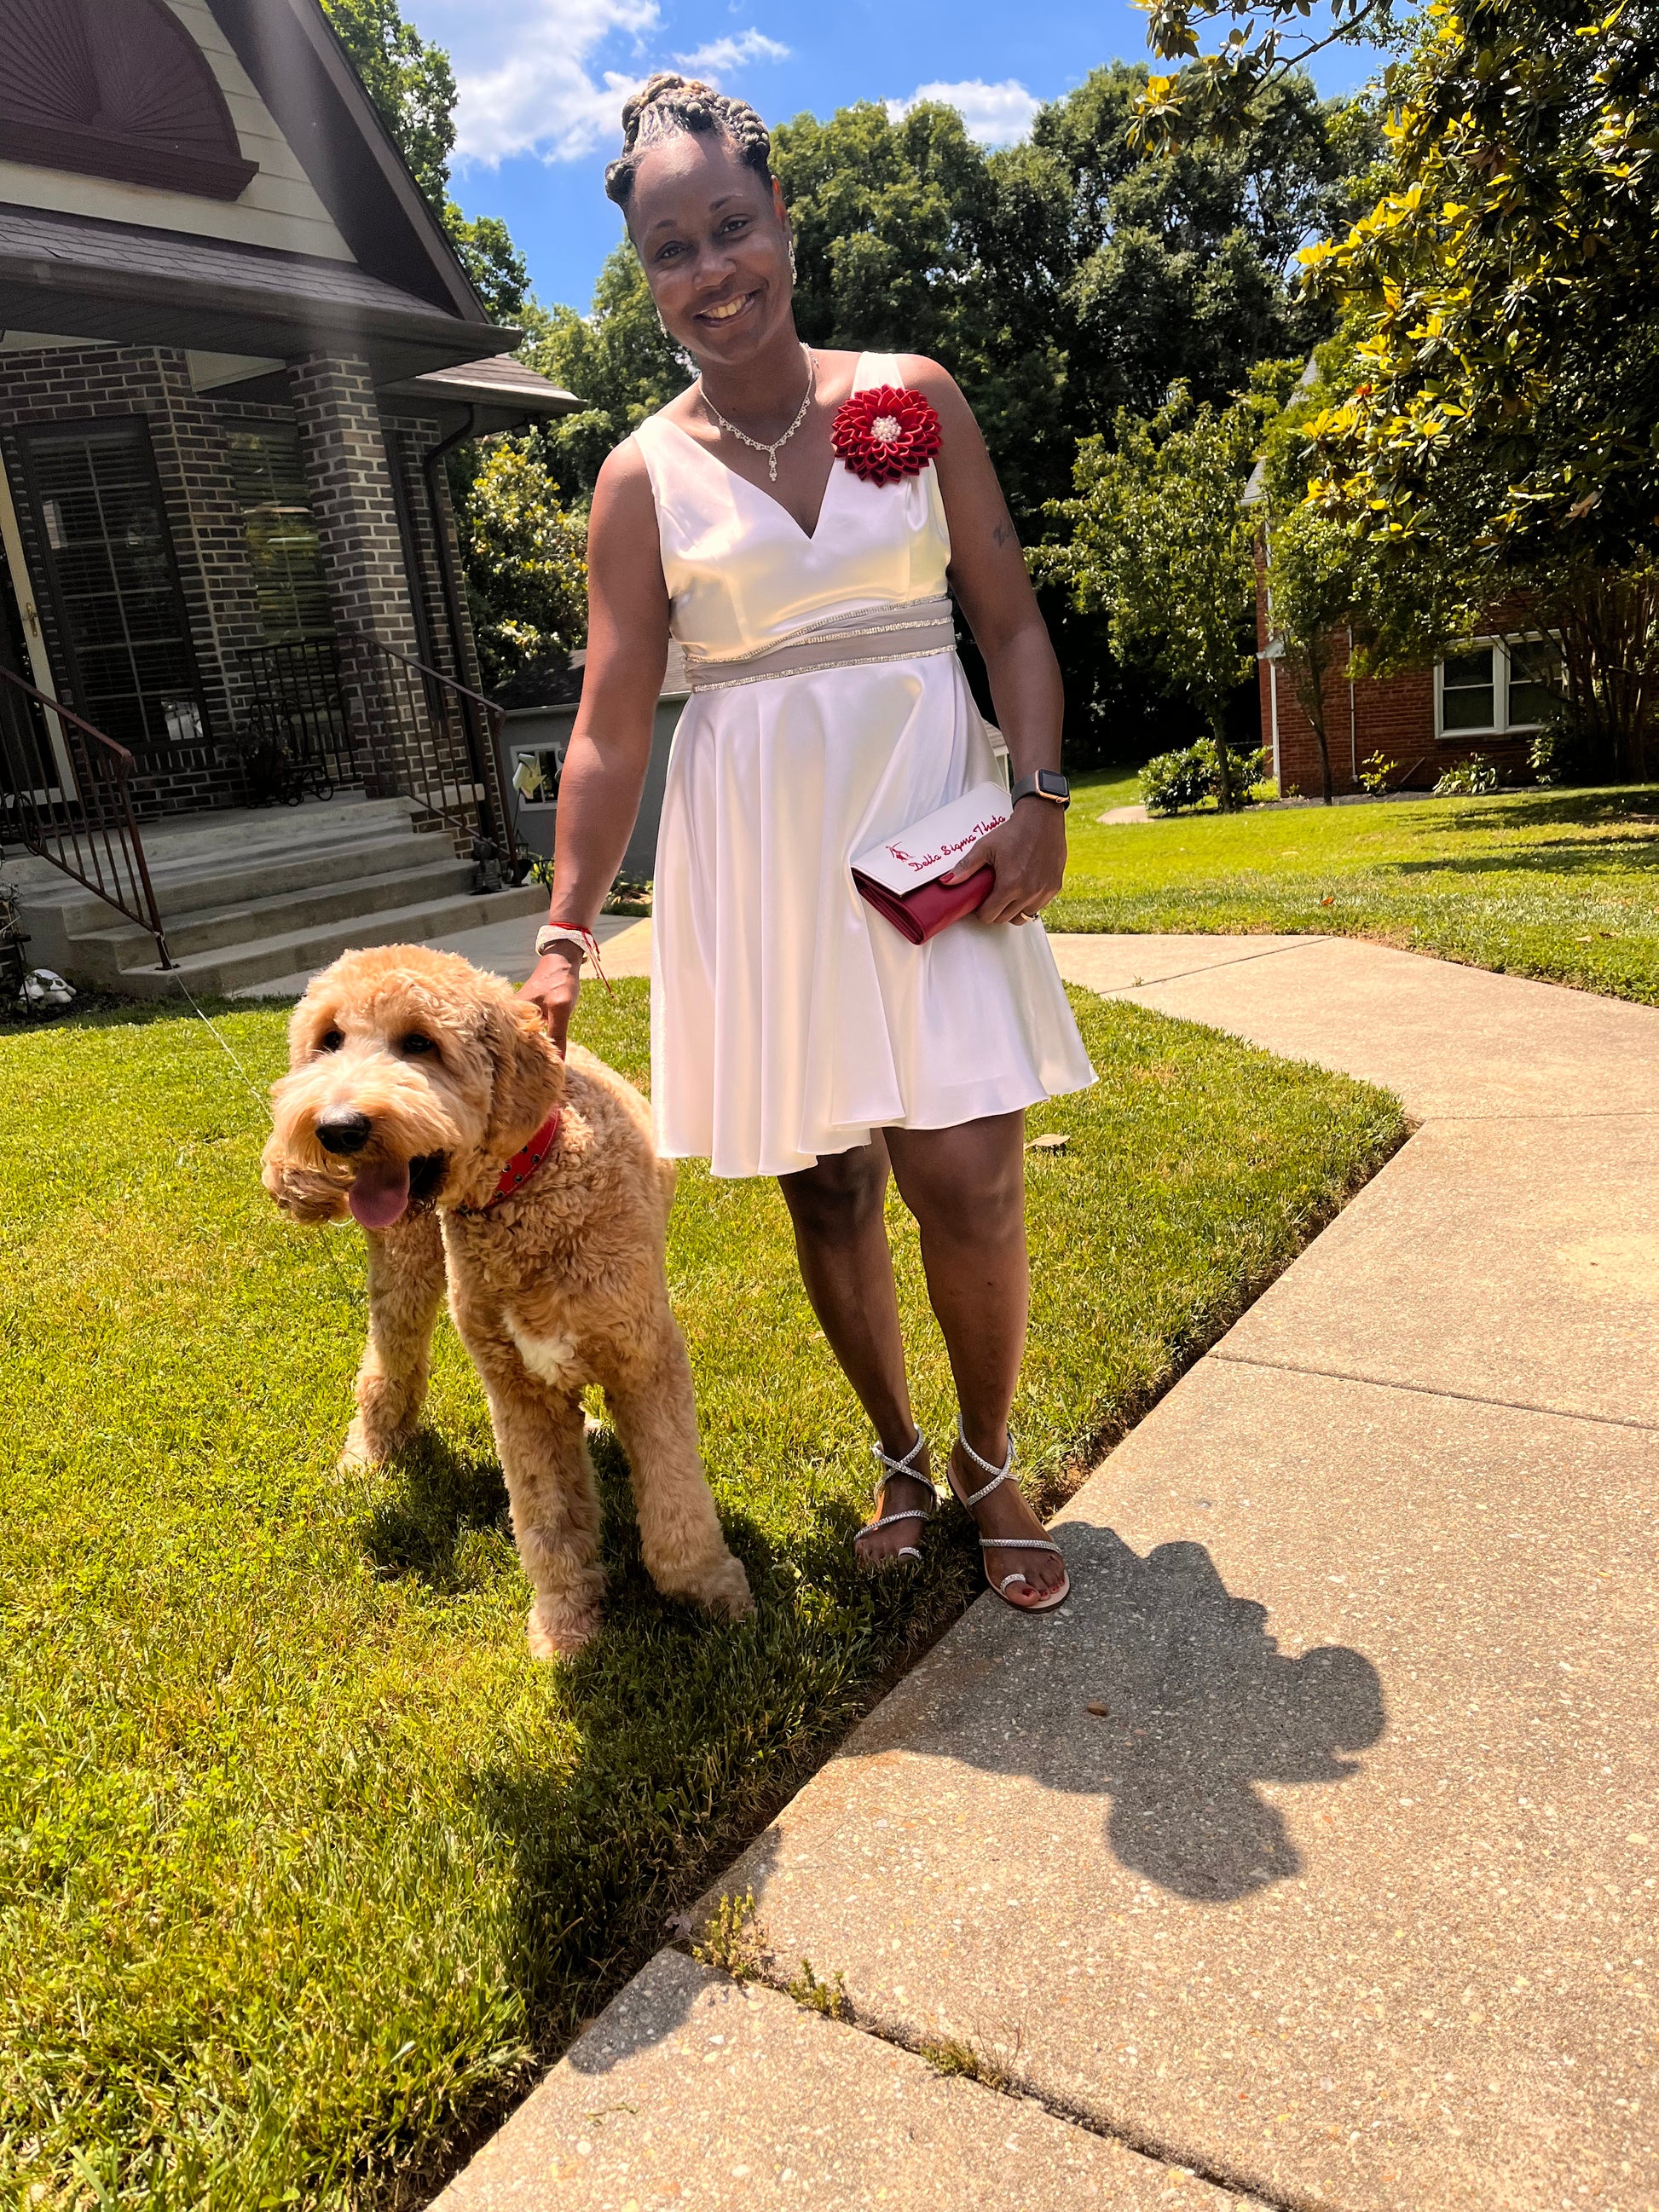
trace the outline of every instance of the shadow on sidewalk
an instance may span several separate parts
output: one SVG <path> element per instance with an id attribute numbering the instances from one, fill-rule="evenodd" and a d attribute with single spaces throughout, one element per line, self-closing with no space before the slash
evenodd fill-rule
<path id="1" fill-rule="evenodd" d="M 1380 1741 L 1387 1719 L 1381 1677 L 1363 1654 L 1342 1645 L 1319 1646 L 1293 1658 L 1280 1654 L 1261 1603 L 1228 1591 L 1205 1545 L 1194 1540 L 1162 1543 L 1143 1559 L 1112 1531 L 1073 1520 L 1060 1527 L 1074 1595 L 1051 1622 L 1016 1621 L 993 1604 L 980 1605 L 854 1741 L 851 1759 L 896 1750 L 1032 1779 L 1045 1790 L 1109 1799 L 1103 1840 L 1120 1864 L 1175 1894 L 1204 1903 L 1234 1900 L 1299 1875 L 1303 1863 L 1281 1813 L 1255 1785 L 1339 1784 L 1360 1771 L 1356 1756 Z"/>

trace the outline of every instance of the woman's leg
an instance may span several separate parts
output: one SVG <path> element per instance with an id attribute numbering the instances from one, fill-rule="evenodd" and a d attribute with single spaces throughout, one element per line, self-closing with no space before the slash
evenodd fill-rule
<path id="1" fill-rule="evenodd" d="M 886 1142 L 901 1194 L 917 1220 L 930 1300 L 945 1336 L 968 1443 L 981 1457 L 1000 1468 L 1008 1450 L 1007 1425 L 1024 1345 L 1029 1310 L 1029 1267 L 1024 1223 L 1024 1114 L 1018 1112 L 933 1131 L 889 1130 Z M 1006 1592 L 1012 1602 L 1029 1602 L 1059 1586 L 1063 1571 L 1060 1560 L 1051 1553 L 993 1550 L 984 1556 L 994 1582 L 1017 1571 L 1028 1578 Z M 975 1509 L 975 1516 L 985 1536 L 1039 1538 L 1043 1530 L 1015 1484 L 1009 1482 Z M 957 1449 L 956 1475 L 965 1492 L 981 1489 L 988 1479 Z"/>
<path id="2" fill-rule="evenodd" d="M 780 1177 L 780 1185 L 792 1218 L 803 1282 L 827 1340 L 877 1431 L 884 1452 L 902 1458 L 915 1441 L 890 1255 L 884 1224 L 884 1200 L 889 1172 L 888 1149 L 879 1135 L 864 1147 L 821 1158 L 814 1167 Z M 872 1564 L 915 1542 L 916 1522 L 908 1522 L 859 1540 L 860 1555 Z M 886 1490 L 883 1510 L 894 1512 L 932 1505 L 932 1481 L 894 1476 Z"/>

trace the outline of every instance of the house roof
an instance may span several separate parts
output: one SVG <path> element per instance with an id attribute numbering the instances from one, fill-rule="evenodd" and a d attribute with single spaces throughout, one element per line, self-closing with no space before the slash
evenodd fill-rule
<path id="1" fill-rule="evenodd" d="M 0 325 L 218 352 L 290 357 L 313 351 L 347 350 L 367 356 L 377 382 L 412 376 L 519 343 L 521 333 L 457 314 L 353 263 L 276 252 L 223 240 L 12 205 L 0 205 Z"/>
<path id="2" fill-rule="evenodd" d="M 460 404 L 475 410 L 474 427 L 481 432 L 507 428 L 528 417 L 560 416 L 581 409 L 584 402 L 529 367 L 505 355 L 432 370 L 381 387 L 387 396 L 417 399 L 447 409 Z"/>
<path id="3" fill-rule="evenodd" d="M 318 0 L 204 0 L 352 256 L 349 261 L 58 209 L 0 204 L 0 327 L 121 343 L 177 346 L 193 352 L 270 361 L 324 350 L 365 356 L 377 385 L 460 367 L 477 383 L 485 358 L 519 344 L 522 332 L 490 323 L 436 214 L 428 206 Z M 553 388 L 522 370 L 512 420 L 574 404 L 540 397 Z M 490 395 L 500 405 L 509 397 L 497 384 Z"/>

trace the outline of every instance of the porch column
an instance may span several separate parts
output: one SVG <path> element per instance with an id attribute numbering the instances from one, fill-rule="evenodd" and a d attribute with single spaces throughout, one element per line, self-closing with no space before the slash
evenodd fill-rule
<path id="1" fill-rule="evenodd" d="M 289 378 L 313 515 L 318 526 L 333 616 L 341 629 L 359 631 L 411 655 L 417 655 L 417 643 L 392 483 L 370 370 L 362 358 L 314 356 L 290 366 Z M 342 657 L 346 682 L 362 711 L 369 753 L 365 783 L 370 797 L 388 796 L 407 789 L 410 763 L 403 761 L 394 686 L 381 659 L 343 636 Z"/>

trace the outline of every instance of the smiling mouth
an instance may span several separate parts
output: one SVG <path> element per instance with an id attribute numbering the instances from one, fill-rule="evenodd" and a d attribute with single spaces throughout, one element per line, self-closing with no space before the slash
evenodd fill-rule
<path id="1" fill-rule="evenodd" d="M 733 319 L 747 307 L 756 295 L 751 292 L 718 305 L 698 311 L 698 319 L 714 322 L 725 322 Z"/>

